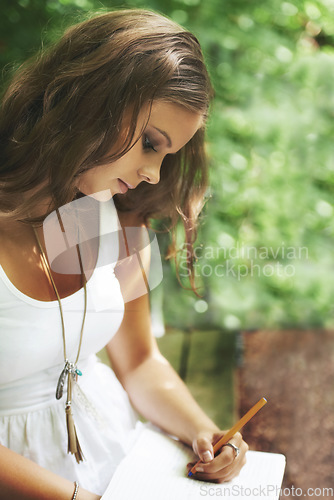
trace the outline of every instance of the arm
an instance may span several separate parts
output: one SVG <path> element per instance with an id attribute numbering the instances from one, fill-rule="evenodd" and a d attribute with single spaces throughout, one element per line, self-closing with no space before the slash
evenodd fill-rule
<path id="1" fill-rule="evenodd" d="M 129 396 L 132 402 L 140 414 L 169 433 L 176 436 L 187 444 L 191 445 L 195 437 L 203 428 L 215 432 L 219 432 L 218 427 L 208 418 L 195 401 L 186 386 L 165 358 L 160 353 L 155 340 L 151 333 L 148 296 L 146 295 L 126 304 L 126 310 L 123 322 L 119 330 L 107 347 L 107 351 L 116 374 Z"/>
<path id="2" fill-rule="evenodd" d="M 248 447 L 242 440 L 241 434 L 237 434 L 232 441 L 241 451 L 239 457 L 234 460 L 234 451 L 229 447 L 225 447 L 216 459 L 211 459 L 213 448 L 212 443 L 223 433 L 202 410 L 195 401 L 186 386 L 168 362 L 161 354 L 151 331 L 150 311 L 148 293 L 125 303 L 125 314 L 121 325 L 117 333 L 106 347 L 111 362 L 116 374 L 129 396 L 133 404 L 140 414 L 164 430 L 190 445 L 203 461 L 211 463 L 204 465 L 204 472 L 197 475 L 200 479 L 221 480 L 226 480 L 238 474 L 245 461 L 245 453 Z M 140 281 L 140 276 L 132 275 L 128 282 L 133 286 Z M 127 280 L 121 278 L 127 275 L 124 269 L 120 272 L 122 292 Z M 144 258 L 144 267 L 148 267 L 149 253 Z"/>
<path id="3" fill-rule="evenodd" d="M 28 459 L 0 445 L 0 500 L 71 500 L 74 492 L 74 483 L 55 474 L 45 469 Z M 101 497 L 79 487 L 77 500 L 99 500 Z"/>
<path id="4" fill-rule="evenodd" d="M 241 449 L 238 459 L 234 459 L 234 451 L 229 447 L 224 447 L 218 457 L 212 460 L 213 444 L 223 433 L 208 417 L 198 405 L 183 382 L 165 358 L 160 353 L 150 330 L 150 321 L 148 299 L 147 295 L 126 304 L 126 309 L 123 321 L 117 333 L 107 346 L 107 351 L 116 374 L 129 396 L 132 403 L 141 415 L 162 429 L 191 446 L 203 462 L 207 462 L 196 475 L 197 479 L 215 481 L 229 480 L 239 473 L 245 462 L 245 453 L 248 447 L 239 433 L 230 441 Z"/>

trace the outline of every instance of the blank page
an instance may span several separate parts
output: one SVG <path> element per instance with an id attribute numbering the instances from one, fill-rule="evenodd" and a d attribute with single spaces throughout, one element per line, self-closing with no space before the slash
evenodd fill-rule
<path id="1" fill-rule="evenodd" d="M 186 464 L 190 461 L 198 460 L 190 448 L 176 440 L 160 432 L 149 428 L 145 428 L 129 453 L 118 467 L 106 491 L 101 500 L 199 500 L 205 498 L 235 498 L 239 500 L 246 499 L 264 498 L 268 500 L 278 499 L 285 467 L 285 455 L 251 451 L 246 454 L 247 462 L 241 471 L 238 477 L 229 482 L 218 484 L 194 480 L 186 476 L 187 471 Z"/>

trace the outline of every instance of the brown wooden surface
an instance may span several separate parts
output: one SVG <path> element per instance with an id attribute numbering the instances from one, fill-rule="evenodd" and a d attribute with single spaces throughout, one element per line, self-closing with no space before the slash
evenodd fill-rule
<path id="1" fill-rule="evenodd" d="M 238 411 L 241 416 L 262 396 L 268 398 L 268 404 L 244 427 L 243 434 L 251 449 L 282 453 L 286 455 L 287 465 L 283 487 L 302 488 L 304 498 L 312 497 L 305 493 L 308 488 L 334 488 L 334 331 L 304 331 L 288 330 L 286 331 L 266 331 L 246 332 L 242 334 L 244 349 L 243 363 L 237 372 Z M 313 498 L 334 498 L 334 490 L 331 496 L 326 493 L 318 495 Z M 283 498 L 297 498 L 291 495 Z"/>

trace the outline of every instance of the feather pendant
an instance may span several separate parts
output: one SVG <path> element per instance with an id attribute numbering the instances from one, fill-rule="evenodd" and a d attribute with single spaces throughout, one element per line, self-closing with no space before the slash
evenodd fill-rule
<path id="1" fill-rule="evenodd" d="M 58 400 L 62 398 L 63 394 L 63 390 L 65 382 L 66 377 L 69 372 L 68 368 L 68 364 L 66 360 L 65 366 L 62 371 L 59 377 L 57 386 L 56 391 L 56 399 Z"/>
<path id="2" fill-rule="evenodd" d="M 72 391 L 72 378 L 73 376 L 71 372 L 68 373 L 68 378 L 67 399 L 65 411 L 66 415 L 66 420 L 68 439 L 68 453 L 74 454 L 76 460 L 78 464 L 85 459 L 84 458 L 78 438 L 74 422 L 71 405 Z"/>

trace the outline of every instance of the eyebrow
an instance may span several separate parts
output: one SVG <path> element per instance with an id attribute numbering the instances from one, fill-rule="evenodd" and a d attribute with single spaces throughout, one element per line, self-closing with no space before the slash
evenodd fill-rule
<path id="1" fill-rule="evenodd" d="M 172 142 L 168 134 L 164 131 L 156 127 L 152 127 L 160 133 L 166 138 L 168 143 L 168 147 L 171 148 L 172 146 Z"/>

